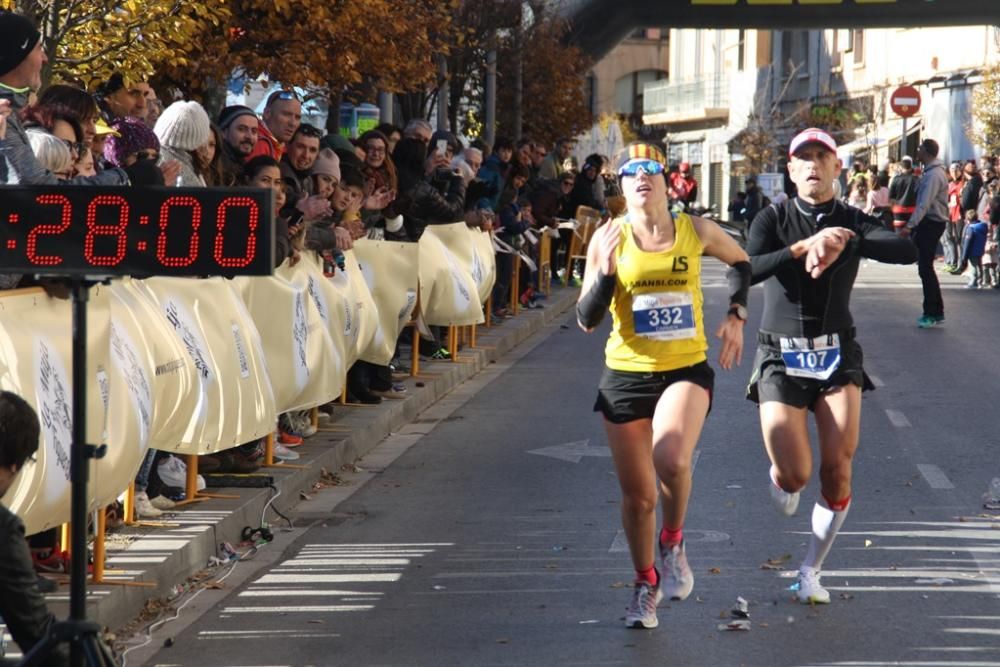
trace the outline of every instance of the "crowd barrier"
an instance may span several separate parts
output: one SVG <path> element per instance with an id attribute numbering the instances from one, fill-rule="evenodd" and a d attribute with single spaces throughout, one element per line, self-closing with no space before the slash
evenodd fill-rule
<path id="1" fill-rule="evenodd" d="M 89 511 L 105 507 L 130 486 L 148 448 L 193 456 L 224 450 L 272 434 L 279 413 L 323 405 L 343 395 L 347 370 L 359 359 L 385 365 L 391 359 L 397 339 L 418 306 L 427 324 L 454 327 L 481 323 L 496 272 L 491 236 L 458 223 L 429 227 L 418 245 L 361 239 L 345 256 L 345 268 L 328 277 L 314 253 L 306 253 L 294 267 L 286 262 L 270 277 L 121 279 L 92 288 L 88 309 L 88 441 L 107 444 L 107 456 L 91 463 Z M 70 517 L 69 455 L 71 426 L 71 303 L 36 288 L 0 293 L 0 387 L 21 394 L 38 412 L 42 426 L 42 442 L 35 460 L 27 463 L 5 498 L 6 505 L 23 519 L 29 535 L 66 523 Z"/>

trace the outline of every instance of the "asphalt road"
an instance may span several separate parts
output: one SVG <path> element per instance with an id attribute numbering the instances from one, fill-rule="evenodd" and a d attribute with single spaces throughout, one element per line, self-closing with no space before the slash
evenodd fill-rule
<path id="1" fill-rule="evenodd" d="M 916 330 L 920 294 L 915 267 L 868 266 L 863 268 L 852 302 L 868 369 L 879 388 L 866 396 L 851 513 L 827 563 L 824 582 L 833 595 L 832 605 L 812 608 L 797 604 L 787 587 L 805 549 L 810 511 L 819 489 L 814 477 L 794 518 L 779 517 L 767 499 L 767 465 L 754 406 L 743 398 L 756 326 L 748 327 L 748 348 L 741 369 L 718 373 L 715 402 L 698 450 L 686 536 L 696 586 L 690 599 L 660 606 L 660 627 L 652 632 L 626 629 L 622 621 L 632 574 L 619 523 L 619 495 L 600 419 L 591 411 L 605 334 L 586 336 L 574 327 L 552 326 L 512 361 L 475 380 L 403 438 L 385 445 L 392 455 L 359 462 L 369 479 L 281 553 L 176 635 L 168 625 L 153 641 L 174 640 L 145 664 L 194 666 L 357 665 L 1000 665 L 1000 513 L 982 510 L 981 495 L 1000 472 L 996 410 L 1000 364 L 996 340 L 1000 290 L 964 291 L 958 279 L 948 278 L 945 327 L 927 331 Z M 724 315 L 726 294 L 721 268 L 713 265 L 706 271 L 707 322 L 712 326 Z M 739 595 L 750 602 L 750 631 L 720 631 Z M 751 307 L 758 313 L 761 293 L 754 289 Z"/>

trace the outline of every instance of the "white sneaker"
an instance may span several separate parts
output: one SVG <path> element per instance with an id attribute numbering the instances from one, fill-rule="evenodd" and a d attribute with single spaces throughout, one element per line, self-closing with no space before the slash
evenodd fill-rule
<path id="1" fill-rule="evenodd" d="M 161 480 L 165 485 L 182 489 L 186 489 L 186 478 L 187 468 L 185 462 L 176 456 L 168 456 L 158 464 L 157 472 Z M 199 491 L 206 489 L 206 484 L 204 479 L 200 474 L 197 478 L 196 490 Z"/>
<path id="2" fill-rule="evenodd" d="M 654 587 L 645 582 L 635 583 L 632 599 L 626 611 L 625 623 L 628 628 L 651 629 L 658 627 L 658 620 L 656 610 L 657 606 L 663 597 L 659 587 Z"/>
<path id="3" fill-rule="evenodd" d="M 159 495 L 149 500 L 152 506 L 160 510 L 170 510 L 176 508 L 176 503 L 170 499 L 162 495 Z"/>
<path id="4" fill-rule="evenodd" d="M 665 597 L 671 600 L 685 600 L 690 594 L 693 588 L 694 576 L 686 558 L 686 552 L 683 540 L 681 543 L 672 547 L 659 546 L 662 568 L 659 588 L 661 593 L 661 598 Z"/>
<path id="5" fill-rule="evenodd" d="M 830 600 L 830 595 L 828 591 L 820 585 L 820 572 L 814 568 L 808 567 L 802 567 L 799 572 L 798 579 L 799 587 L 797 593 L 797 597 L 800 603 L 805 604 L 829 604 Z"/>
<path id="6" fill-rule="evenodd" d="M 296 452 L 275 441 L 273 452 L 275 458 L 284 461 L 291 461 L 298 460 L 301 456 Z"/>
<path id="7" fill-rule="evenodd" d="M 796 511 L 799 504 L 800 496 L 800 492 L 790 493 L 780 488 L 775 480 L 774 468 L 772 467 L 769 474 L 769 485 L 771 498 L 777 510 L 785 516 L 792 516 Z"/>
<path id="8" fill-rule="evenodd" d="M 135 515 L 141 518 L 157 518 L 162 516 L 163 512 L 152 505 L 150 500 L 146 492 L 142 491 L 135 494 Z"/>

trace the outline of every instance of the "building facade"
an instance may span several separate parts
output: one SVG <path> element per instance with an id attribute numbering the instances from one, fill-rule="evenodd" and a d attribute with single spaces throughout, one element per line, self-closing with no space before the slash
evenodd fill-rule
<path id="1" fill-rule="evenodd" d="M 774 161 L 763 168 L 750 169 L 739 147 L 739 137 L 753 117 L 770 129 L 776 146 L 786 146 L 794 131 L 813 125 L 831 130 L 837 137 L 846 166 L 855 161 L 880 165 L 906 154 L 913 155 L 920 140 L 930 137 L 940 142 L 944 160 L 974 159 L 983 151 L 966 136 L 971 120 L 971 96 L 984 68 L 1000 62 L 1000 29 L 992 26 L 898 29 L 759 31 L 718 30 L 675 30 L 670 32 L 670 78 L 645 85 L 643 123 L 654 128 L 668 147 L 672 162 L 689 161 L 700 183 L 700 202 L 723 212 L 748 172 L 784 170 L 784 160 L 779 150 Z M 891 110 L 890 97 L 903 84 L 915 86 L 921 94 L 921 111 L 905 122 Z"/>

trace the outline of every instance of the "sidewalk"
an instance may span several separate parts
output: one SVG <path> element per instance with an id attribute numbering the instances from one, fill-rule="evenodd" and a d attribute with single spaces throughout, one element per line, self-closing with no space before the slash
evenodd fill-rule
<path id="1" fill-rule="evenodd" d="M 304 468 L 278 466 L 262 469 L 258 474 L 272 474 L 278 494 L 270 489 L 246 488 L 209 489 L 205 491 L 233 495 L 238 499 L 208 499 L 165 514 L 161 526 L 128 526 L 108 535 L 105 581 L 154 582 L 154 587 L 100 584 L 88 586 L 88 618 L 117 633 L 142 615 L 153 618 L 156 610 L 170 610 L 170 602 L 207 568 L 212 557 L 220 557 L 220 543 L 239 544 L 244 527 L 259 528 L 266 504 L 274 497 L 272 506 L 285 515 L 302 500 L 304 493 L 311 492 L 324 470 L 333 475 L 365 454 L 392 433 L 417 420 L 419 415 L 467 380 L 564 314 L 575 302 L 578 289 L 555 288 L 541 310 L 524 310 L 516 317 L 492 328 L 478 327 L 477 347 L 461 349 L 458 361 L 420 361 L 420 377 L 405 380 L 408 397 L 404 400 L 385 400 L 376 406 L 345 406 L 336 408 L 333 419 L 320 427 L 319 432 L 295 450 L 302 456 L 296 463 Z M 59 619 L 68 616 L 69 586 L 63 583 L 58 591 L 46 597 L 51 610 Z M 265 521 L 272 525 L 285 524 L 275 512 L 268 509 Z M 16 644 L 7 649 L 16 652 Z"/>

